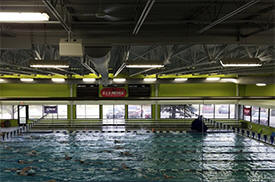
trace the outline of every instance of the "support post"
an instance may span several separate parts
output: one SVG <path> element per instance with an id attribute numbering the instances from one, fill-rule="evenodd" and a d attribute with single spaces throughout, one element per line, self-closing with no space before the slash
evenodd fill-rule
<path id="1" fill-rule="evenodd" d="M 156 102 L 155 107 L 155 119 L 157 122 L 158 118 L 158 105 Z M 159 93 L 159 89 L 158 91 L 159 87 L 158 89 L 159 86 L 156 82 L 155 87 L 155 97 L 158 97 Z"/>

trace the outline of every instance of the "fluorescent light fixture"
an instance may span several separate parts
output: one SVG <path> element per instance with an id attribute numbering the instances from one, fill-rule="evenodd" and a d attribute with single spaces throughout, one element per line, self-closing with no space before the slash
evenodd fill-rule
<path id="1" fill-rule="evenodd" d="M 220 61 L 221 65 L 224 67 L 257 67 L 262 65 L 261 60 L 257 58 L 239 58 L 233 59 L 235 58 L 232 58 L 228 59 L 224 59 Z"/>
<path id="2" fill-rule="evenodd" d="M 3 83 L 7 81 L 4 79 L 0 79 L 0 83 Z"/>
<path id="3" fill-rule="evenodd" d="M 176 82 L 180 82 L 187 81 L 189 79 L 187 78 L 175 78 L 174 81 Z"/>
<path id="4" fill-rule="evenodd" d="M 256 86 L 266 86 L 266 84 L 264 83 L 257 83 Z"/>
<path id="5" fill-rule="evenodd" d="M 147 82 L 153 82 L 157 80 L 157 78 L 144 78 L 144 81 Z"/>
<path id="6" fill-rule="evenodd" d="M 133 60 L 135 61 L 131 60 L 133 61 L 127 61 L 126 63 L 126 67 L 129 68 L 160 68 L 164 67 L 163 61 L 155 60 Z"/>
<path id="7" fill-rule="evenodd" d="M 54 82 L 60 83 L 61 82 L 65 82 L 65 79 L 63 78 L 52 78 L 51 80 Z"/>
<path id="8" fill-rule="evenodd" d="M 165 66 L 163 65 L 155 65 L 151 64 L 153 65 L 126 65 L 127 68 L 161 68 Z"/>
<path id="9" fill-rule="evenodd" d="M 83 78 L 83 80 L 82 78 L 83 82 L 95 82 L 97 80 L 94 78 Z"/>
<path id="10" fill-rule="evenodd" d="M 229 82 L 238 83 L 238 80 L 234 78 L 223 78 L 222 81 Z"/>
<path id="11" fill-rule="evenodd" d="M 20 78 L 20 81 L 25 82 L 33 82 L 35 80 L 32 78 Z"/>
<path id="12" fill-rule="evenodd" d="M 66 61 L 54 60 L 33 60 L 31 61 L 30 62 L 30 67 L 37 68 L 69 68 L 69 66 L 67 62 Z"/>
<path id="13" fill-rule="evenodd" d="M 217 81 L 221 79 L 218 77 L 210 77 L 205 79 L 208 81 Z"/>
<path id="14" fill-rule="evenodd" d="M 26 12 L 0 12 L 0 22 L 12 22 L 29 21 L 49 21 L 49 17 L 48 14 L 44 13 Z"/>
<path id="15" fill-rule="evenodd" d="M 124 78 L 114 78 L 113 81 L 116 82 L 125 82 L 127 80 Z"/>

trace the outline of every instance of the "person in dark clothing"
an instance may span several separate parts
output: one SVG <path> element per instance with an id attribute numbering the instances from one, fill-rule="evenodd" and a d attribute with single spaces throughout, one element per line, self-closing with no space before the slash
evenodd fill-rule
<path id="1" fill-rule="evenodd" d="M 208 128 L 203 121 L 202 116 L 200 116 L 192 122 L 191 129 L 199 132 L 206 132 Z"/>

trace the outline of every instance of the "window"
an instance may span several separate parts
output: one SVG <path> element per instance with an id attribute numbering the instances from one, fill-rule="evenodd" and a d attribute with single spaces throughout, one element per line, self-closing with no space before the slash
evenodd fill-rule
<path id="1" fill-rule="evenodd" d="M 199 115 L 199 104 L 188 104 L 187 106 L 186 104 L 185 113 L 185 117 L 188 118 L 195 118 L 199 117 L 196 115 Z"/>
<path id="2" fill-rule="evenodd" d="M 18 119 L 18 106 L 17 105 L 13 105 L 14 116 L 13 119 Z"/>
<path id="3" fill-rule="evenodd" d="M 160 116 L 161 119 L 167 119 L 167 118 L 171 119 L 175 119 L 184 118 L 184 107 L 186 106 L 182 105 L 161 105 L 161 109 Z"/>
<path id="4" fill-rule="evenodd" d="M 95 118 L 93 119 L 99 118 L 99 105 L 76 105 L 76 118 Z"/>
<path id="5" fill-rule="evenodd" d="M 44 117 L 47 119 L 67 119 L 67 105 L 57 105 L 57 109 L 57 114 L 48 114 Z M 43 109 L 43 115 L 44 113 L 44 107 Z M 56 105 L 49 105 L 52 106 L 56 106 Z"/>
<path id="6" fill-rule="evenodd" d="M 0 105 L 0 119 L 13 119 L 14 114 L 13 105 Z"/>
<path id="7" fill-rule="evenodd" d="M 236 105 L 234 104 L 230 104 L 230 119 L 235 119 L 235 111 Z"/>
<path id="8" fill-rule="evenodd" d="M 29 118 L 32 119 L 38 119 L 42 117 L 43 115 L 43 109 L 42 105 L 29 105 Z"/>
<path id="9" fill-rule="evenodd" d="M 243 112 L 244 120 L 249 121 L 250 121 L 251 117 L 251 106 L 243 106 Z"/>
<path id="10" fill-rule="evenodd" d="M 264 108 L 260 108 L 260 124 L 265 125 L 267 126 L 268 124 L 268 109 Z"/>
<path id="11" fill-rule="evenodd" d="M 203 104 L 202 106 L 201 104 L 200 110 L 200 114 L 204 116 L 203 117 L 209 118 L 213 118 L 214 114 L 214 104 Z"/>
<path id="12" fill-rule="evenodd" d="M 227 104 L 216 104 L 215 107 L 215 118 L 228 118 L 229 116 L 229 105 Z"/>
<path id="13" fill-rule="evenodd" d="M 128 105 L 128 118 L 131 119 L 139 119 L 141 118 L 146 119 L 150 119 L 151 117 L 151 105 Z"/>
<path id="14" fill-rule="evenodd" d="M 67 105 L 58 105 L 58 118 L 61 119 L 67 119 Z"/>
<path id="15" fill-rule="evenodd" d="M 119 119 L 120 120 L 125 118 L 125 105 L 103 105 L 103 119 L 113 119 L 111 120 L 115 119 Z"/>
<path id="16" fill-rule="evenodd" d="M 275 127 L 275 109 L 270 109 L 270 125 L 271 127 Z"/>
<path id="17" fill-rule="evenodd" d="M 252 109 L 252 122 L 257 123 L 259 123 L 259 107 L 257 107 L 253 106 Z"/>

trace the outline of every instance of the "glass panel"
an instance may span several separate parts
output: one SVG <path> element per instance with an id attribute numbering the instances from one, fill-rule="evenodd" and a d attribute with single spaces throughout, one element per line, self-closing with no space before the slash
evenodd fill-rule
<path id="1" fill-rule="evenodd" d="M 13 106 L 11 105 L 2 105 L 2 114 L 1 119 L 13 119 Z"/>
<path id="2" fill-rule="evenodd" d="M 131 119 L 138 119 L 142 117 L 142 112 L 141 105 L 128 105 L 128 118 Z"/>
<path id="3" fill-rule="evenodd" d="M 125 117 L 125 105 L 114 105 L 114 118 L 117 119 L 124 119 Z"/>
<path id="4" fill-rule="evenodd" d="M 201 115 L 202 115 L 207 118 L 213 118 L 214 114 L 214 104 L 203 104 L 202 106 L 201 104 L 200 111 Z"/>
<path id="5" fill-rule="evenodd" d="M 199 114 L 199 104 L 189 104 L 185 105 L 185 118 L 196 118 L 198 117 L 194 114 Z"/>
<path id="6" fill-rule="evenodd" d="M 151 107 L 152 109 L 151 105 L 142 105 L 142 111 L 141 109 L 142 114 L 142 118 L 147 119 L 151 119 L 152 115 L 151 117 Z"/>
<path id="7" fill-rule="evenodd" d="M 151 105 L 128 105 L 128 118 L 131 119 L 139 119 L 141 118 L 146 119 L 150 119 L 151 117 Z"/>
<path id="8" fill-rule="evenodd" d="M 103 105 L 103 124 L 125 124 L 125 105 Z"/>
<path id="9" fill-rule="evenodd" d="M 239 119 L 243 120 L 244 119 L 243 110 L 243 106 L 242 105 L 238 105 L 239 111 Z"/>
<path id="10" fill-rule="evenodd" d="M 271 127 L 275 127 L 275 109 L 270 109 L 270 125 Z"/>
<path id="11" fill-rule="evenodd" d="M 86 118 L 95 118 L 93 119 L 99 118 L 99 105 L 86 105 Z"/>
<path id="12" fill-rule="evenodd" d="M 264 108 L 260 108 L 260 124 L 265 125 L 267 126 L 268 124 L 268 109 Z"/>
<path id="13" fill-rule="evenodd" d="M 251 115 L 251 106 L 244 106 L 243 110 L 244 120 L 249 121 L 250 121 Z"/>
<path id="14" fill-rule="evenodd" d="M 67 119 L 67 105 L 58 105 L 58 118 L 61 119 Z"/>
<path id="15" fill-rule="evenodd" d="M 167 118 L 172 119 L 184 118 L 184 110 L 185 106 L 183 105 L 161 105 L 161 110 L 160 117 L 163 119 Z"/>
<path id="16" fill-rule="evenodd" d="M 58 118 L 56 113 L 51 113 L 47 114 L 47 116 L 44 110 L 44 104 L 43 106 L 43 115 L 46 115 L 44 118 L 47 119 L 57 119 Z M 49 106 L 57 106 L 55 105 L 46 105 Z M 57 107 L 57 111 L 58 113 L 58 109 Z"/>
<path id="17" fill-rule="evenodd" d="M 253 106 L 252 109 L 252 122 L 257 123 L 259 122 L 259 107 L 257 107 Z"/>
<path id="18" fill-rule="evenodd" d="M 229 105 L 227 104 L 216 104 L 215 107 L 215 118 L 228 118 L 229 116 Z"/>
<path id="19" fill-rule="evenodd" d="M 13 105 L 14 115 L 13 119 L 18 119 L 18 109 L 17 105 Z"/>
<path id="20" fill-rule="evenodd" d="M 38 119 L 42 117 L 43 115 L 42 111 L 43 111 L 42 105 L 29 105 L 29 118 L 32 119 Z"/>
<path id="21" fill-rule="evenodd" d="M 67 105 L 57 105 L 57 113 L 58 114 L 54 113 L 50 113 L 44 118 L 49 119 L 67 119 Z M 56 105 L 47 105 L 50 106 L 56 106 Z M 43 109 L 43 114 L 45 114 L 44 110 Z"/>
<path id="22" fill-rule="evenodd" d="M 114 111 L 113 105 L 103 105 L 103 119 L 113 119 Z"/>
<path id="23" fill-rule="evenodd" d="M 235 119 L 235 111 L 236 105 L 234 104 L 230 104 L 230 119 Z"/>
<path id="24" fill-rule="evenodd" d="M 27 113 L 26 108 L 27 106 L 19 106 L 19 124 L 26 124 L 27 122 L 27 114 L 26 111 Z"/>
<path id="25" fill-rule="evenodd" d="M 76 118 L 86 118 L 86 105 L 76 105 Z"/>

